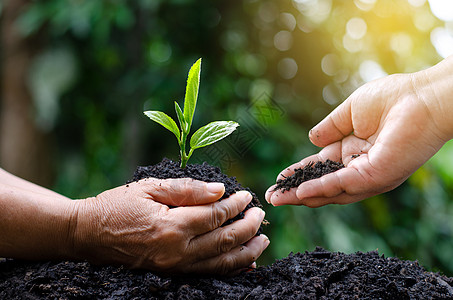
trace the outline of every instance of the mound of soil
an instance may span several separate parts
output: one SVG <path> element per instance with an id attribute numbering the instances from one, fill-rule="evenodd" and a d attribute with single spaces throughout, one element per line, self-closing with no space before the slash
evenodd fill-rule
<path id="1" fill-rule="evenodd" d="M 315 163 L 311 162 L 302 168 L 298 168 L 294 169 L 294 174 L 283 179 L 279 179 L 276 184 L 275 190 L 280 190 L 283 192 L 288 191 L 292 188 L 297 187 L 303 182 L 314 179 L 319 178 L 329 173 L 334 172 L 345 167 L 341 162 L 337 162 L 327 159 L 325 162 L 319 161 Z"/>
<path id="2" fill-rule="evenodd" d="M 152 177 L 161 179 L 178 178 L 191 178 L 202 181 L 209 182 L 220 182 L 225 184 L 225 192 L 220 200 L 227 198 L 231 195 L 238 191 L 245 190 L 251 193 L 253 197 L 252 201 L 247 206 L 239 215 L 223 224 L 226 225 L 244 217 L 244 212 L 254 206 L 262 208 L 262 206 L 257 196 L 248 188 L 243 187 L 240 183 L 238 183 L 235 177 L 230 177 L 222 172 L 220 168 L 209 165 L 205 161 L 202 165 L 196 164 L 189 164 L 183 169 L 180 168 L 178 163 L 166 158 L 164 158 L 161 162 L 155 165 L 142 167 L 140 165 L 136 170 L 131 181 L 130 182 Z M 257 234 L 261 233 L 262 229 L 261 227 Z"/>
<path id="3" fill-rule="evenodd" d="M 270 266 L 260 267 L 252 271 L 231 278 L 198 276 L 166 277 L 151 272 L 126 270 L 121 267 L 106 266 L 102 267 L 91 265 L 85 262 L 57 262 L 33 263 L 9 260 L 0 263 L 0 299 L 453 299 L 453 279 L 435 273 L 427 272 L 416 262 L 402 260 L 380 256 L 376 251 L 365 253 L 358 252 L 354 254 L 333 253 L 317 247 L 313 252 L 291 254 L 286 258 L 277 261 Z"/>

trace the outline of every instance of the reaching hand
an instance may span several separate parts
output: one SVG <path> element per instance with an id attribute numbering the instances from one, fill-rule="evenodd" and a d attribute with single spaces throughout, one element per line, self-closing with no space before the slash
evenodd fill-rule
<path id="1" fill-rule="evenodd" d="M 79 201 L 77 225 L 74 231 L 74 241 L 77 255 L 99 263 L 120 263 L 132 268 L 142 268 L 171 273 L 185 273 L 189 272 L 204 273 L 231 274 L 254 265 L 255 261 L 268 245 L 269 241 L 265 235 L 255 236 L 264 217 L 264 211 L 255 207 L 247 210 L 244 218 L 224 227 L 220 227 L 223 223 L 239 214 L 252 199 L 250 193 L 241 191 L 221 201 L 216 201 L 224 194 L 224 185 L 217 183 L 206 183 L 189 179 L 146 179 L 101 193 L 97 197 Z M 174 208 L 168 206 L 180 206 Z"/>
<path id="2" fill-rule="evenodd" d="M 451 119 L 453 108 L 449 95 L 453 92 L 452 59 L 429 71 L 410 74 L 392 75 L 363 85 L 329 115 L 310 131 L 309 136 L 313 144 L 323 148 L 319 153 L 306 158 L 290 166 L 281 172 L 277 179 L 293 174 L 295 168 L 303 167 L 311 161 L 324 161 L 328 159 L 343 162 L 346 167 L 317 179 L 302 183 L 299 187 L 286 192 L 274 191 L 274 186 L 270 187 L 266 193 L 266 200 L 275 206 L 289 204 L 317 207 L 329 204 L 346 204 L 358 201 L 395 188 L 405 180 L 441 148 L 443 144 L 452 137 L 453 124 Z"/>

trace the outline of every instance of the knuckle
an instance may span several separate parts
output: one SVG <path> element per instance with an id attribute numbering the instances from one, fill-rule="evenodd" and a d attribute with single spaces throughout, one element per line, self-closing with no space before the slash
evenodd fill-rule
<path id="1" fill-rule="evenodd" d="M 193 179 L 189 178 L 178 179 L 177 188 L 177 192 L 178 196 L 181 200 L 181 203 L 187 203 L 189 202 L 194 204 L 201 203 L 200 199 L 204 197 L 205 191 L 205 184 Z"/>
<path id="2" fill-rule="evenodd" d="M 320 205 L 312 200 L 308 199 L 303 199 L 300 203 L 300 204 L 310 208 L 316 208 L 320 207 Z"/>
<path id="3" fill-rule="evenodd" d="M 216 273 L 223 275 L 228 274 L 229 271 L 235 269 L 237 264 L 237 262 L 236 258 L 230 255 L 227 255 L 221 259 L 218 264 L 216 270 L 217 268 Z"/>
<path id="4" fill-rule="evenodd" d="M 154 269 L 161 271 L 167 271 L 172 269 L 179 265 L 182 261 L 182 257 L 180 256 L 174 255 L 170 255 L 168 253 L 160 255 L 159 255 L 155 257 L 151 260 L 152 266 L 153 264 Z"/>
<path id="5" fill-rule="evenodd" d="M 219 253 L 224 253 L 229 251 L 236 246 L 237 242 L 237 237 L 234 230 L 230 230 L 228 231 L 222 231 L 222 232 L 219 244 Z"/>
<path id="6" fill-rule="evenodd" d="M 222 203 L 223 201 L 219 202 L 217 202 L 213 205 L 211 213 L 211 219 L 213 227 L 211 228 L 217 228 L 219 227 L 225 222 L 229 219 L 230 214 L 228 206 L 227 206 Z"/>

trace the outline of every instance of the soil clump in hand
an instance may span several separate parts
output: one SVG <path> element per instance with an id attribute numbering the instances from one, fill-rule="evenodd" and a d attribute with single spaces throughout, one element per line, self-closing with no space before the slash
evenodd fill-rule
<path id="1" fill-rule="evenodd" d="M 274 190 L 280 190 L 283 192 L 288 191 L 292 188 L 297 187 L 303 182 L 322 177 L 322 176 L 336 171 L 340 169 L 344 168 L 343 163 L 333 161 L 328 159 L 324 162 L 320 161 L 316 162 L 310 162 L 302 168 L 298 168 L 294 169 L 294 174 L 283 179 L 277 180 L 276 186 Z"/>
<path id="2" fill-rule="evenodd" d="M 227 225 L 235 221 L 244 217 L 244 212 L 252 207 L 263 207 L 255 193 L 254 193 L 248 188 L 242 186 L 236 179 L 236 177 L 230 177 L 222 172 L 220 168 L 212 166 L 205 162 L 202 164 L 189 164 L 184 168 L 180 168 L 179 164 L 165 157 L 161 162 L 155 165 L 147 166 L 139 166 L 136 170 L 131 181 L 128 182 L 136 181 L 147 178 L 169 179 L 172 178 L 190 178 L 206 182 L 219 182 L 224 184 L 225 188 L 225 192 L 220 200 L 227 198 L 236 192 L 244 190 L 250 192 L 253 197 L 252 201 L 247 206 L 239 215 L 223 224 Z M 262 229 L 261 227 L 257 234 L 258 235 L 261 233 Z M 263 224 L 267 224 L 267 221 L 263 221 Z"/>

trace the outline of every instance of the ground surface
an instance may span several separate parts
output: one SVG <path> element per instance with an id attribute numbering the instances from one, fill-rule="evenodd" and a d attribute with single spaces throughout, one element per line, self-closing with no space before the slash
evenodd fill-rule
<path id="1" fill-rule="evenodd" d="M 232 278 L 199 276 L 168 277 L 146 271 L 132 271 L 116 266 L 94 266 L 86 262 L 25 262 L 8 259 L 0 261 L 0 299 L 236 299 L 453 299 L 453 279 L 434 273 L 427 272 L 415 262 L 380 256 L 377 252 L 347 254 L 339 253 L 332 253 L 317 247 L 313 252 L 291 254 L 269 266 L 264 266 Z M 207 165 L 199 166 L 189 166 L 184 170 L 180 170 L 175 163 L 165 160 L 160 164 L 150 167 L 138 168 L 133 180 L 151 176 L 162 178 L 173 178 L 188 177 L 208 181 L 220 181 L 226 184 L 226 197 L 238 190 L 244 189 L 236 180 L 221 173 L 219 169 Z M 332 170 L 321 164 L 315 164 L 309 168 L 319 168 L 325 171 Z M 255 194 L 252 205 L 261 206 Z"/>
<path id="2" fill-rule="evenodd" d="M 415 262 L 383 257 L 376 252 L 348 254 L 332 253 L 317 247 L 313 252 L 293 254 L 270 265 L 232 278 L 224 278 L 189 276 L 185 277 L 162 277 L 151 272 L 126 270 L 120 267 L 97 267 L 84 262 L 62 262 L 28 263 L 9 260 L 0 263 L 0 299 L 453 299 L 453 279 L 427 272 Z"/>

